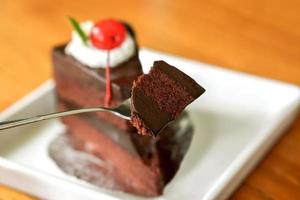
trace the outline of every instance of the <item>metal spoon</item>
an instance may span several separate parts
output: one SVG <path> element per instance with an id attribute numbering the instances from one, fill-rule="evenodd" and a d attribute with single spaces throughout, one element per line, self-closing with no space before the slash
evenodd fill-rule
<path id="1" fill-rule="evenodd" d="M 50 114 L 39 115 L 32 117 L 21 119 L 8 121 L 0 122 L 0 130 L 2 130 L 15 127 L 24 125 L 41 121 L 60 117 L 78 114 L 85 113 L 102 111 L 107 112 L 109 112 L 124 119 L 129 120 L 131 119 L 130 101 L 130 97 L 129 99 L 125 100 L 121 105 L 115 108 L 96 107 L 92 108 L 87 108 L 72 110 L 61 112 L 50 113 Z"/>

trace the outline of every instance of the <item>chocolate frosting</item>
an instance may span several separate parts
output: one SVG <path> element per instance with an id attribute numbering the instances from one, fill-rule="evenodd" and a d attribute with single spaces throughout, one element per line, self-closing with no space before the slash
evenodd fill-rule
<path id="1" fill-rule="evenodd" d="M 177 83 L 182 85 L 190 94 L 191 95 L 195 98 L 199 97 L 201 95 L 205 92 L 205 89 L 198 84 L 197 82 L 187 75 L 173 66 L 170 65 L 164 61 L 160 60 L 161 61 L 155 61 L 153 67 L 155 67 L 159 69 L 163 72 L 167 74 L 172 79 Z"/>

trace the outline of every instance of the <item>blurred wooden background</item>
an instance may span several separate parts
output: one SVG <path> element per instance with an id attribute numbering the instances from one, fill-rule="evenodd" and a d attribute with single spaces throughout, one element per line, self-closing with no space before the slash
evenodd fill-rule
<path id="1" fill-rule="evenodd" d="M 89 19 L 96 20 L 109 17 L 114 17 L 126 20 L 132 24 L 137 32 L 140 45 L 147 47 L 222 66 L 232 69 L 300 85 L 300 1 L 294 0 L 219 0 L 203 1 L 189 0 L 182 1 L 170 0 L 130 0 L 124 1 L 104 0 L 84 0 L 79 1 L 67 0 L 53 0 L 49 1 L 31 0 L 0 0 L 0 89 L 1 93 L 0 104 L 1 110 L 10 105 L 43 82 L 51 77 L 50 49 L 53 45 L 67 41 L 70 36 L 71 29 L 65 17 L 69 15 L 81 20 Z M 233 195 L 231 199 L 300 199 L 300 116 L 295 123 L 256 169 Z M 0 189 L 0 199 L 13 199 L 13 195 L 9 189 Z M 6 193 L 8 198 L 3 197 Z"/>

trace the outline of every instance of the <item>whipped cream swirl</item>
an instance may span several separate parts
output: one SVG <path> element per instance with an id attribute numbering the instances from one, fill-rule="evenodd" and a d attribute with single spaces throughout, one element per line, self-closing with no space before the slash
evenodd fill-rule
<path id="1" fill-rule="evenodd" d="M 105 68 L 107 59 L 107 50 L 98 49 L 92 45 L 89 40 L 87 45 L 84 44 L 81 39 L 77 32 L 73 31 L 71 41 L 67 45 L 65 49 L 65 53 L 73 57 L 78 61 L 92 68 Z M 131 58 L 135 53 L 136 49 L 135 48 L 135 42 L 131 35 L 127 32 L 124 40 L 120 46 L 111 50 L 110 51 L 110 67 L 115 67 Z M 87 21 L 80 24 L 83 31 L 89 36 L 94 25 L 93 21 Z"/>

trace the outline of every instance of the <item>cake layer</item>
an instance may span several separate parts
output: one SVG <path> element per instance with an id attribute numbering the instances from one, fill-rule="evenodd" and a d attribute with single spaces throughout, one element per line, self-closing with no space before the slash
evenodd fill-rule
<path id="1" fill-rule="evenodd" d="M 137 157 L 141 156 L 143 158 L 147 159 L 151 158 L 155 152 L 155 142 L 150 138 L 142 137 L 135 133 L 122 130 L 112 124 L 108 123 L 104 120 L 98 118 L 96 113 L 84 113 L 77 116 L 86 122 L 90 126 L 98 132 L 96 133 L 103 135 L 111 140 L 130 154 Z M 79 106 L 63 99 L 60 99 L 58 105 L 59 110 L 71 110 L 75 109 Z M 71 117 L 62 117 L 62 121 L 69 129 L 76 125 L 78 125 L 67 119 Z M 143 141 L 143 146 L 139 147 L 143 149 L 143 152 L 138 152 L 135 141 L 139 141 L 137 140 Z M 89 141 L 90 139 L 87 135 L 84 141 Z M 85 131 L 83 131 L 82 134 L 85 135 Z M 134 135 L 138 135 L 138 136 L 133 138 Z M 69 133 L 72 134 L 72 132 Z"/>
<path id="2" fill-rule="evenodd" d="M 54 76 L 56 84 L 58 98 L 59 97 L 63 98 L 75 103 L 81 107 L 86 107 L 103 106 L 104 102 L 106 81 L 105 80 L 104 69 L 92 69 L 80 63 L 70 56 L 66 55 L 64 52 L 64 45 L 53 49 L 53 54 Z M 111 107 L 117 106 L 130 97 L 131 88 L 133 82 L 138 76 L 142 74 L 142 68 L 138 56 L 138 52 L 134 56 L 120 65 L 111 69 L 111 78 L 112 98 Z M 127 121 L 106 113 L 99 113 L 98 117 L 108 121 L 123 129 L 128 130 L 133 128 Z"/>

